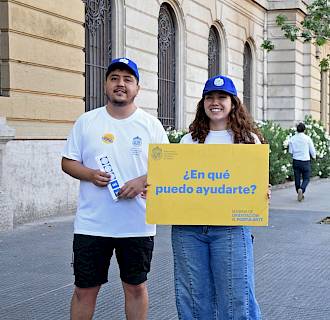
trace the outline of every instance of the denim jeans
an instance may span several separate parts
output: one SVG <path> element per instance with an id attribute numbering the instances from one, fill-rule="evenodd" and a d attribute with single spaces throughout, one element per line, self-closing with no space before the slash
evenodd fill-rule
<path id="1" fill-rule="evenodd" d="M 252 237 L 248 227 L 206 226 L 172 226 L 172 245 L 174 257 L 174 270 L 176 303 L 179 320 L 260 320 L 261 316 L 259 307 L 255 297 L 254 280 L 254 270 Z"/>
<path id="2" fill-rule="evenodd" d="M 295 188 L 298 193 L 298 189 L 302 189 L 303 193 L 305 193 L 305 191 L 310 180 L 311 170 L 311 164 L 310 160 L 306 161 L 297 160 L 293 159 L 293 168 L 295 180 Z M 302 177 L 302 181 L 301 183 L 301 179 Z"/>

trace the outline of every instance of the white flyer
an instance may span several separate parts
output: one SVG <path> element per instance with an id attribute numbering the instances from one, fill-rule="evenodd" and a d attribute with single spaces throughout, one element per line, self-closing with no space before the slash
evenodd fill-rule
<path id="1" fill-rule="evenodd" d="M 110 156 L 106 154 L 102 154 L 95 157 L 97 163 L 100 170 L 109 174 L 110 174 L 110 180 L 107 186 L 114 201 L 118 201 L 118 193 L 120 189 L 124 184 L 120 176 L 119 171 L 114 161 L 112 161 Z"/>

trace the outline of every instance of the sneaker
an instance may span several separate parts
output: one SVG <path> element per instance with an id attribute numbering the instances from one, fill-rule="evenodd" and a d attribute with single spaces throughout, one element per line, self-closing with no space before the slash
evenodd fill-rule
<path id="1" fill-rule="evenodd" d="M 302 201 L 304 197 L 302 189 L 298 189 L 298 195 L 297 199 L 300 203 Z"/>

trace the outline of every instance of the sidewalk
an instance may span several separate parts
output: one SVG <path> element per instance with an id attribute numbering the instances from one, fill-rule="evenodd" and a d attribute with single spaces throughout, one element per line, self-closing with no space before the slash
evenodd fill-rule
<path id="1" fill-rule="evenodd" d="M 329 269 L 330 253 L 330 224 L 317 224 L 321 219 L 330 215 L 330 179 L 312 181 L 308 188 L 305 201 L 297 202 L 294 187 L 273 190 L 270 211 L 270 222 L 268 227 L 254 228 L 255 242 L 256 290 L 264 320 L 330 320 L 330 314 L 330 273 Z M 72 270 L 70 266 L 71 258 L 72 226 L 73 217 L 60 218 L 17 227 L 13 232 L 0 233 L 0 320 L 57 320 L 69 319 L 69 308 L 73 285 Z M 172 264 L 172 256 L 170 244 L 170 226 L 158 226 L 152 270 L 149 277 L 150 313 L 149 320 L 166 320 L 177 319 L 174 300 Z M 99 319 L 124 320 L 122 288 L 118 276 L 117 265 L 113 262 L 109 277 L 110 283 L 103 287 L 100 294 L 94 319 Z"/>
<path id="2" fill-rule="evenodd" d="M 256 237 L 255 246 L 256 274 L 256 285 L 257 295 L 263 312 L 264 320 L 330 320 L 330 306 L 329 302 L 330 290 L 330 273 L 329 269 L 330 253 L 330 224 L 318 224 L 320 220 L 330 215 L 330 179 L 313 180 L 307 189 L 304 201 L 298 203 L 293 183 L 289 188 L 273 190 L 272 195 L 269 226 L 264 228 L 255 228 L 254 233 Z"/>

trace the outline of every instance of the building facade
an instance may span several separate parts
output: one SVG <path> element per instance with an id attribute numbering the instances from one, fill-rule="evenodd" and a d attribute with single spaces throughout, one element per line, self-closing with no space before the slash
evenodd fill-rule
<path id="1" fill-rule="evenodd" d="M 329 130 L 329 71 L 321 72 L 318 66 L 320 59 L 330 52 L 330 47 L 315 48 L 314 44 L 307 44 L 300 41 L 292 42 L 284 38 L 275 21 L 277 14 L 286 14 L 290 22 L 296 23 L 304 18 L 308 1 L 224 0 L 60 0 L 0 0 L 0 207 L 0 229 L 11 229 L 15 225 L 52 215 L 72 214 L 75 208 L 78 183 L 60 171 L 60 154 L 65 140 L 76 118 L 84 112 L 103 105 L 106 101 L 103 92 L 104 71 L 112 57 L 128 56 L 137 62 L 141 76 L 141 90 L 137 99 L 138 106 L 159 117 L 165 127 L 187 128 L 193 117 L 204 83 L 208 77 L 220 73 L 226 74 L 233 78 L 240 96 L 256 120 L 274 120 L 288 127 L 310 114 L 316 119 L 320 119 Z M 259 48 L 264 39 L 272 40 L 276 48 L 269 53 Z"/>

